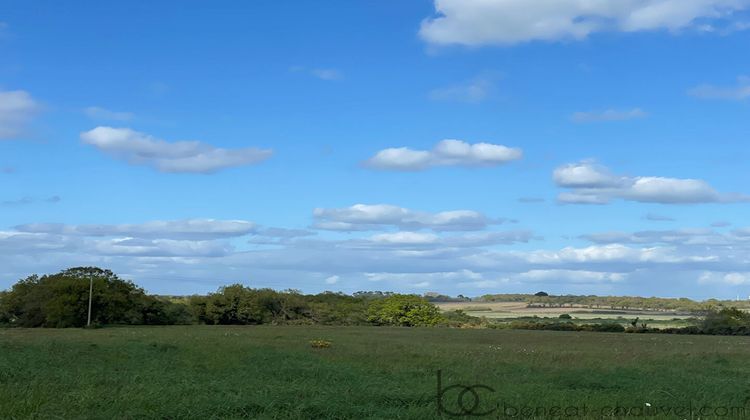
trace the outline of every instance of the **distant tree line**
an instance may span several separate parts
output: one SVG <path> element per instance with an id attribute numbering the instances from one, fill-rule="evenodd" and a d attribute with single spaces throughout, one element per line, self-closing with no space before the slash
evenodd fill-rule
<path id="1" fill-rule="evenodd" d="M 0 325 L 20 327 L 81 327 L 86 325 L 90 282 L 93 279 L 92 320 L 94 325 L 159 325 L 192 324 L 233 325 L 284 324 L 429 326 L 454 322 L 443 317 L 437 307 L 422 297 L 384 292 L 358 292 L 351 295 L 329 292 L 307 295 L 295 290 L 277 291 L 270 289 L 255 289 L 237 284 L 224 287 L 206 296 L 168 297 L 149 295 L 130 281 L 122 280 L 111 271 L 93 267 L 79 267 L 65 270 L 57 274 L 40 276 L 34 275 L 20 281 L 9 290 L 0 293 Z"/>
<path id="2" fill-rule="evenodd" d="M 699 311 L 702 316 L 700 325 L 681 328 L 654 329 L 634 321 L 628 329 L 617 323 L 577 324 L 564 317 L 554 321 L 517 321 L 502 325 L 484 318 L 472 317 L 460 310 L 441 313 L 438 307 L 422 296 L 373 291 L 351 294 L 325 292 L 317 294 L 304 294 L 296 290 L 255 289 L 238 284 L 222 287 L 216 292 L 203 296 L 171 297 L 150 295 L 130 281 L 121 279 L 111 271 L 93 267 L 76 267 L 55 274 L 39 276 L 33 275 L 16 283 L 11 289 L 0 293 L 0 325 L 14 327 L 40 327 L 57 328 L 86 326 L 90 284 L 93 280 L 92 319 L 94 325 L 165 325 L 188 324 L 232 325 L 289 324 L 415 326 L 440 326 L 618 332 L 697 334 L 750 335 L 750 313 L 741 309 L 720 305 L 705 306 L 716 301 L 696 302 L 685 299 L 577 296 L 509 295 L 487 295 L 484 301 L 526 301 L 531 304 L 612 306 L 618 308 L 689 310 Z M 446 302 L 448 297 L 434 294 L 433 298 Z"/>
<path id="3" fill-rule="evenodd" d="M 475 301 L 492 302 L 525 302 L 530 307 L 585 307 L 595 309 L 620 310 L 647 310 L 701 313 L 712 307 L 735 307 L 743 309 L 750 309 L 750 301 L 726 301 L 711 299 L 704 301 L 696 301 L 685 298 L 635 297 L 625 296 L 566 295 L 559 296 L 545 295 L 541 292 L 536 294 L 490 294 L 482 296 Z"/>
<path id="4" fill-rule="evenodd" d="M 645 323 L 638 323 L 638 318 L 632 321 L 630 326 L 626 327 L 615 321 L 596 323 L 577 323 L 572 321 L 570 316 L 566 317 L 562 315 L 556 320 L 519 320 L 506 323 L 489 324 L 488 328 L 505 329 L 528 330 L 612 332 L 639 333 L 670 334 L 738 335 L 750 335 L 750 313 L 736 308 L 711 308 L 706 311 L 698 324 L 685 327 L 651 328 Z"/>

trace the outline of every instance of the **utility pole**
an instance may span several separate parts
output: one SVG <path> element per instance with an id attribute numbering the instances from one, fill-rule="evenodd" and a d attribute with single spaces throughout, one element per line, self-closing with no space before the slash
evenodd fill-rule
<path id="1" fill-rule="evenodd" d="M 89 294 L 88 311 L 88 315 L 87 326 L 90 327 L 91 325 L 92 305 L 93 284 L 93 276 L 90 276 L 90 289 Z"/>

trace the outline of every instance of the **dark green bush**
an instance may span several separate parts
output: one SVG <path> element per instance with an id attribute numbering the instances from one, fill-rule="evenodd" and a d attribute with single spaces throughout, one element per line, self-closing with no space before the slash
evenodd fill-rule
<path id="1" fill-rule="evenodd" d="M 440 325 L 450 327 L 466 327 L 473 328 L 471 327 L 489 326 L 487 320 L 483 317 L 481 318 L 468 315 L 464 311 L 459 309 L 459 310 L 448 311 L 443 313 Z"/>
<path id="2" fill-rule="evenodd" d="M 718 310 L 712 309 L 706 313 L 700 328 L 704 334 L 729 335 L 750 335 L 750 313 L 731 307 L 733 308 L 723 308 Z"/>
<path id="3" fill-rule="evenodd" d="M 546 330 L 559 331 L 580 331 L 603 332 L 622 332 L 626 330 L 622 325 L 612 322 L 613 323 L 591 324 L 576 324 L 572 322 L 542 322 L 514 321 L 509 324 L 509 328 L 514 329 Z"/>

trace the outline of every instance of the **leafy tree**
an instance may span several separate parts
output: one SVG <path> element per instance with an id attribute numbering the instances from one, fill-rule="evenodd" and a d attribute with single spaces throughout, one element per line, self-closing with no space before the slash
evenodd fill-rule
<path id="1" fill-rule="evenodd" d="M 413 326 L 430 326 L 437 325 L 442 319 L 439 309 L 424 298 L 414 295 L 395 294 L 386 298 L 372 302 L 368 311 L 368 320 L 373 323 L 380 325 Z"/>
<path id="2" fill-rule="evenodd" d="M 180 313 L 180 309 L 171 307 L 169 302 L 150 296 L 131 282 L 120 279 L 111 271 L 93 267 L 76 267 L 51 275 L 38 276 L 33 275 L 16 283 L 10 291 L 4 293 L 0 301 L 0 317 L 12 326 L 29 327 L 77 327 L 84 326 L 87 320 L 89 289 L 89 282 L 93 280 L 92 311 L 92 322 L 96 324 L 157 324 L 176 323 L 173 317 L 185 319 Z"/>

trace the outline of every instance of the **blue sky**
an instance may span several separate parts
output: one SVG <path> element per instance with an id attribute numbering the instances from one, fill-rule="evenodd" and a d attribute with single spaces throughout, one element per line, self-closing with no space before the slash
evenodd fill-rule
<path id="1" fill-rule="evenodd" d="M 108 267 L 155 293 L 203 293 L 235 281 L 252 286 L 322 291 L 387 290 L 475 295 L 508 292 L 590 293 L 732 298 L 750 295 L 750 190 L 748 169 L 750 128 L 750 0 L 625 0 L 596 3 L 568 0 L 530 4 L 517 0 L 441 0 L 402 2 L 179 2 L 4 2 L 0 12 L 0 289 L 22 277 L 84 264 Z"/>

